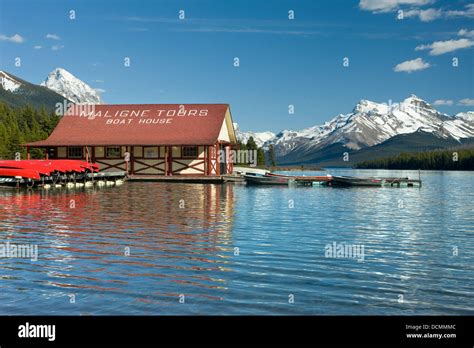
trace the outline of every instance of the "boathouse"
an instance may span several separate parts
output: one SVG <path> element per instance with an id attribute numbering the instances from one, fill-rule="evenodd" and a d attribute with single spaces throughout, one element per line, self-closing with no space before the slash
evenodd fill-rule
<path id="1" fill-rule="evenodd" d="M 233 165 L 229 160 L 231 150 L 237 143 L 229 104 L 149 104 L 147 105 L 94 105 L 87 108 L 79 106 L 72 108 L 63 116 L 50 136 L 45 140 L 25 144 L 28 154 L 31 148 L 44 148 L 45 158 L 56 159 L 81 159 L 100 164 L 101 171 L 126 171 L 136 175 L 191 175 L 208 176 L 232 173 Z"/>

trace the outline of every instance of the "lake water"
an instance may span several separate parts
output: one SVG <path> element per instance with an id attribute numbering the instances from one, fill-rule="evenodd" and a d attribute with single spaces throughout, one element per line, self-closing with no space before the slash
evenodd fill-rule
<path id="1" fill-rule="evenodd" d="M 474 172 L 422 172 L 423 188 L 248 187 L 242 184 L 219 185 L 163 183 L 126 183 L 119 187 L 92 189 L 33 191 L 0 190 L 0 243 L 38 245 L 38 261 L 21 258 L 0 258 L 0 315 L 26 314 L 31 315 L 125 315 L 228 314 L 353 315 L 474 314 Z M 408 171 L 328 170 L 338 174 L 418 177 L 418 173 Z M 328 254 L 329 247 L 355 246 L 352 254 Z"/>

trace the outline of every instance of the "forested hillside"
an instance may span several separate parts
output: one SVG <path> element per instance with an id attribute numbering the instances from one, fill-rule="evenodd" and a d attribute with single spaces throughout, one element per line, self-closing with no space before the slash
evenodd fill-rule
<path id="1" fill-rule="evenodd" d="M 361 162 L 356 165 L 356 168 L 371 169 L 413 169 L 436 170 L 474 170 L 474 147 L 471 145 L 460 146 L 448 149 L 436 150 L 413 153 L 401 153 L 400 155 Z"/>
<path id="2" fill-rule="evenodd" d="M 41 140 L 47 138 L 59 121 L 59 117 L 52 112 L 47 113 L 44 108 L 36 110 L 30 106 L 12 108 L 5 103 L 0 103 L 0 159 L 14 159 L 17 152 L 21 153 L 21 158 L 26 158 L 26 150 L 21 144 L 32 141 Z M 31 149 L 32 158 L 42 158 L 42 152 L 37 149 Z"/>

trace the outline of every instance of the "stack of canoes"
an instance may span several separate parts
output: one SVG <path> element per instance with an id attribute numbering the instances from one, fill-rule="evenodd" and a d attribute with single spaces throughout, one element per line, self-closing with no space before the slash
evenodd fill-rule
<path id="1" fill-rule="evenodd" d="M 99 166 L 96 164 L 92 164 L 87 162 L 74 160 L 0 160 L 0 177 L 17 177 L 25 179 L 40 180 L 42 176 L 50 176 L 54 173 L 74 173 L 95 172 L 99 172 Z"/>
<path id="2" fill-rule="evenodd" d="M 18 184 L 34 185 L 36 183 L 47 183 L 68 180 L 85 180 L 89 174 L 93 174 L 99 172 L 99 166 L 88 162 L 77 160 L 0 160 L 0 184 L 9 184 L 13 183 Z"/>

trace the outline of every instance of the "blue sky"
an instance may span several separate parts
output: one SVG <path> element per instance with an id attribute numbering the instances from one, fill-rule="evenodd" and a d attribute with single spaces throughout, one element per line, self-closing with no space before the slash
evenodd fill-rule
<path id="1" fill-rule="evenodd" d="M 402 0 L 270 1 L 259 0 L 221 1 L 215 0 L 171 1 L 13 0 L 0 0 L 0 68 L 31 82 L 40 83 L 55 67 L 63 67 L 95 88 L 103 90 L 102 97 L 108 103 L 230 103 L 235 122 L 245 130 L 262 131 L 266 130 L 299 129 L 323 123 L 338 114 L 350 112 L 361 98 L 380 102 L 399 101 L 413 93 L 436 105 L 439 110 L 451 114 L 474 109 L 474 5 L 468 1 Z M 295 114 L 288 114 L 288 105 L 294 105 Z M 21 57 L 21 67 L 14 66 L 16 57 Z M 123 66 L 125 57 L 130 57 L 130 67 Z M 239 57 L 240 67 L 234 67 L 234 57 Z M 184 11 L 185 20 L 178 19 L 180 9 Z M 343 67 L 344 57 L 349 58 L 349 66 Z M 294 19 L 287 18 L 290 10 L 294 11 Z M 75 20 L 70 19 L 70 10 L 75 11 Z M 453 67 L 453 57 L 458 59 L 458 67 Z"/>

